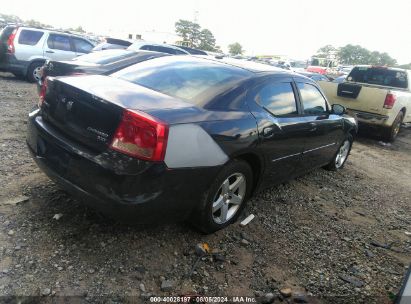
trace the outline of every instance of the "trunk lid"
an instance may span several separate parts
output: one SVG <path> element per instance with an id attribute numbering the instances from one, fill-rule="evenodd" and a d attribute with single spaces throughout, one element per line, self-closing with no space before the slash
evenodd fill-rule
<path id="1" fill-rule="evenodd" d="M 320 87 L 321 87 L 328 99 L 333 104 L 340 104 L 350 109 L 379 114 L 385 114 L 387 110 L 383 108 L 385 99 L 390 90 L 386 88 L 354 83 L 349 83 L 345 82 L 343 83 L 323 82 L 319 82 Z"/>
<path id="2" fill-rule="evenodd" d="M 119 124 L 124 109 L 132 109 L 149 112 L 150 109 L 173 109 L 188 108 L 192 105 L 174 98 L 126 81 L 106 76 L 92 75 L 78 76 L 54 78 L 49 78 L 47 91 L 42 109 L 43 118 L 54 127 L 71 139 L 97 151 L 105 151 L 111 142 L 113 135 Z"/>

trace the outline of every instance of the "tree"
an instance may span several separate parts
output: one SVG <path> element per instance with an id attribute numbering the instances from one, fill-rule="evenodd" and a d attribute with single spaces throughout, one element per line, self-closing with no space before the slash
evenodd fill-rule
<path id="1" fill-rule="evenodd" d="M 205 51 L 216 51 L 216 41 L 211 31 L 207 29 L 202 29 L 199 36 L 199 43 L 198 48 Z"/>
<path id="2" fill-rule="evenodd" d="M 234 56 L 236 55 L 240 55 L 245 51 L 242 48 L 241 44 L 237 42 L 231 44 L 227 47 L 229 48 L 229 53 Z"/>
<path id="3" fill-rule="evenodd" d="M 29 26 L 34 27 L 53 28 L 51 25 L 45 24 L 40 22 L 36 20 L 31 19 L 24 22 L 24 23 Z"/>
<path id="4" fill-rule="evenodd" d="M 197 47 L 199 43 L 200 33 L 200 29 L 201 29 L 200 25 L 194 22 L 189 21 L 180 19 L 180 20 L 175 23 L 175 29 L 176 33 L 182 37 L 184 42 L 189 42 L 190 46 L 193 47 Z"/>
<path id="5" fill-rule="evenodd" d="M 19 16 L 4 14 L 0 14 L 0 18 L 5 19 L 3 20 L 7 23 L 21 23 L 24 21 L 18 17 Z"/>
<path id="6" fill-rule="evenodd" d="M 318 50 L 317 53 L 316 57 L 323 58 L 327 58 L 334 54 L 337 50 L 334 46 L 330 45 L 326 45 Z"/>
<path id="7" fill-rule="evenodd" d="M 346 64 L 355 65 L 359 64 L 380 65 L 385 65 L 392 66 L 396 64 L 396 60 L 391 57 L 385 52 L 381 53 L 377 51 L 370 51 L 358 45 L 353 45 L 349 44 L 340 48 L 338 51 L 338 56 L 341 63 Z"/>

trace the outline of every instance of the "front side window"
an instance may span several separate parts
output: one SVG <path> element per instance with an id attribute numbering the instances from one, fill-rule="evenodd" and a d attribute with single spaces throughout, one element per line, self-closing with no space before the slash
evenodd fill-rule
<path id="1" fill-rule="evenodd" d="M 257 103 L 271 113 L 276 116 L 289 115 L 297 114 L 297 110 L 295 98 L 292 86 L 288 81 L 283 83 L 273 83 L 267 84 L 261 88 L 254 98 Z"/>
<path id="2" fill-rule="evenodd" d="M 76 52 L 83 53 L 88 53 L 92 50 L 93 46 L 92 44 L 82 39 L 76 38 L 72 38 L 73 40 L 74 45 Z"/>
<path id="3" fill-rule="evenodd" d="M 71 51 L 70 39 L 69 36 L 63 35 L 50 34 L 50 35 L 47 41 L 47 44 L 50 49 L 53 49 L 65 51 Z"/>
<path id="4" fill-rule="evenodd" d="M 32 46 L 37 44 L 43 35 L 44 33 L 40 31 L 30 30 L 22 30 L 19 36 L 18 43 L 21 44 L 28 45 L 32 45 Z"/>
<path id="5" fill-rule="evenodd" d="M 325 99 L 318 89 L 313 85 L 305 83 L 297 83 L 297 86 L 300 92 L 301 97 L 304 109 L 304 114 L 319 115 L 323 114 L 327 112 L 327 103 Z"/>

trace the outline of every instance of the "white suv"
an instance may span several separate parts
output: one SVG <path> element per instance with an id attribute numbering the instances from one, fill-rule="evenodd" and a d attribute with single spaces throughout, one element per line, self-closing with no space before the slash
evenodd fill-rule
<path id="1" fill-rule="evenodd" d="M 27 27 L 17 27 L 9 37 L 7 44 L 7 49 L 5 69 L 17 76 L 26 77 L 31 83 L 40 79 L 39 71 L 47 59 L 58 61 L 65 60 L 70 60 L 77 56 L 85 54 L 90 52 L 94 46 L 92 42 L 82 37 L 68 33 L 51 30 Z"/>

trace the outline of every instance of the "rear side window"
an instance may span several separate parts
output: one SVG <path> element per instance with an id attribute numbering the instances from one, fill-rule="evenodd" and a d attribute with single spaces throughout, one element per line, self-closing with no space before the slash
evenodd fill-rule
<path id="1" fill-rule="evenodd" d="M 44 33 L 40 31 L 31 30 L 27 30 L 23 29 L 20 33 L 18 41 L 19 44 L 29 45 L 33 45 L 32 46 L 37 44 L 43 35 Z"/>
<path id="2" fill-rule="evenodd" d="M 351 72 L 347 78 L 348 81 L 386 86 L 401 88 L 407 89 L 408 85 L 407 73 L 404 71 L 394 70 L 382 67 L 355 67 Z"/>
<path id="3" fill-rule="evenodd" d="M 53 49 L 67 51 L 71 51 L 70 37 L 65 35 L 50 34 L 50 35 L 47 41 L 47 44 L 50 49 Z"/>
<path id="4" fill-rule="evenodd" d="M 285 83 L 271 83 L 266 85 L 262 87 L 256 95 L 254 99 L 259 105 L 263 107 L 271 113 L 276 116 L 289 115 L 297 114 L 297 110 L 295 97 L 291 83 L 287 82 Z"/>
<path id="5" fill-rule="evenodd" d="M 194 104 L 201 104 L 210 100 L 218 94 L 231 88 L 235 84 L 251 75 L 251 73 L 245 70 L 228 66 L 223 64 L 219 64 L 208 60 L 202 60 L 184 56 L 166 56 L 146 61 L 145 61 L 124 69 L 112 75 L 114 77 L 129 81 L 162 93 L 188 101 Z"/>
<path id="6" fill-rule="evenodd" d="M 76 38 L 72 38 L 73 44 L 74 42 L 75 51 L 81 53 L 88 53 L 93 49 L 93 45 L 90 43 L 82 39 Z"/>
<path id="7" fill-rule="evenodd" d="M 301 97 L 304 109 L 304 114 L 315 115 L 319 115 L 323 114 L 327 112 L 327 103 L 325 99 L 318 89 L 314 86 L 310 84 L 304 83 L 297 83 L 297 86 L 300 92 Z"/>

